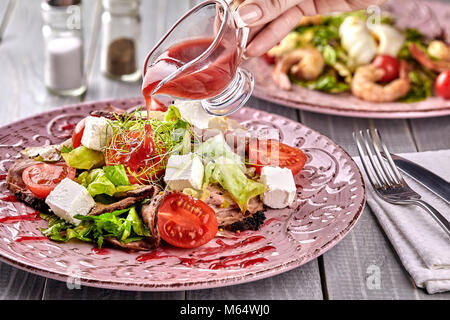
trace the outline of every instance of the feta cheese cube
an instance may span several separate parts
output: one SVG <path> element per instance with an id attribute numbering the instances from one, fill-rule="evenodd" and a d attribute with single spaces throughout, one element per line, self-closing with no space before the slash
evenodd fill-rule
<path id="1" fill-rule="evenodd" d="M 75 225 L 79 225 L 80 220 L 74 218 L 75 215 L 87 215 L 95 205 L 95 201 L 94 200 L 85 187 L 67 178 L 62 180 L 48 196 L 45 201 L 46 203 L 57 216 Z"/>
<path id="2" fill-rule="evenodd" d="M 296 187 L 293 176 L 292 171 L 287 168 L 265 166 L 262 168 L 261 173 L 260 182 L 266 186 L 267 190 L 262 196 L 263 203 L 269 207 L 276 209 L 284 208 L 292 204 L 294 200 L 296 192 Z"/>
<path id="3" fill-rule="evenodd" d="M 86 119 L 84 132 L 81 140 L 81 144 L 86 147 L 98 151 L 103 151 L 107 143 L 111 137 L 113 133 L 112 127 L 108 124 L 108 120 L 103 117 L 98 117 L 88 116 Z"/>
<path id="4" fill-rule="evenodd" d="M 203 108 L 200 101 L 187 101 L 177 100 L 173 103 L 178 109 L 182 118 L 194 126 L 200 129 L 209 129 L 209 121 L 216 117 L 207 113 Z"/>
<path id="5" fill-rule="evenodd" d="M 191 153 L 184 155 L 172 155 L 168 160 L 166 169 L 164 179 L 170 189 L 177 190 L 182 190 L 186 188 L 201 189 L 202 187 L 204 172 L 204 167 L 202 162 L 199 157 Z"/>

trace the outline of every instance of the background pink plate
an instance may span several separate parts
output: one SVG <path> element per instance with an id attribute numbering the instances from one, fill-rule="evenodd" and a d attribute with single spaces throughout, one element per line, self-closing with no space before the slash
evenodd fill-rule
<path id="1" fill-rule="evenodd" d="M 373 103 L 361 100 L 349 93 L 337 94 L 328 94 L 294 85 L 292 91 L 282 91 L 272 80 L 271 73 L 272 67 L 261 59 L 250 59 L 243 66 L 252 73 L 255 79 L 255 88 L 253 95 L 262 99 L 302 110 L 342 116 L 377 118 L 419 118 L 450 115 L 450 100 L 445 100 L 437 96 L 430 97 L 424 101 L 413 103 Z M 450 33 L 450 5 L 438 2 L 405 0 L 390 0 L 382 7 L 384 11 L 390 12 L 396 19 L 396 23 L 399 28 L 416 28 L 428 37 L 433 38 L 443 36 L 447 41 Z"/>
<path id="2" fill-rule="evenodd" d="M 301 124 L 282 117 L 248 108 L 243 108 L 232 116 L 248 128 L 256 130 L 278 129 L 282 141 L 290 145 L 302 148 L 309 158 L 303 171 L 295 179 L 299 186 L 297 198 L 291 208 L 282 210 L 266 210 L 266 223 L 258 232 L 231 233 L 229 238 L 217 237 L 200 248 L 188 250 L 166 246 L 149 253 L 140 252 L 132 253 L 112 248 L 105 252 L 94 252 L 92 244 L 78 242 L 60 243 L 48 241 L 16 241 L 23 236 L 41 236 L 39 228 L 47 226 L 45 221 L 25 221 L 9 224 L 0 224 L 0 260 L 17 267 L 47 277 L 64 281 L 71 278 L 79 279 L 83 285 L 126 290 L 144 290 L 151 291 L 201 289 L 242 283 L 272 276 L 295 268 L 321 255 L 343 238 L 355 224 L 363 209 L 365 198 L 365 187 L 360 171 L 349 155 L 331 140 Z M 136 98 L 101 102 L 86 103 L 62 108 L 28 118 L 0 128 L 0 191 L 3 196 L 10 195 L 3 178 L 23 147 L 58 143 L 70 136 L 74 124 L 93 110 L 102 108 L 109 104 L 125 109 L 144 103 Z M 0 200 L 0 217 L 33 213 L 32 209 L 20 203 Z"/>

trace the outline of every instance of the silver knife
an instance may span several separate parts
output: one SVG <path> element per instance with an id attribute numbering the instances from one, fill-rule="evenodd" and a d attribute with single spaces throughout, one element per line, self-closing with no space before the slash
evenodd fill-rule
<path id="1" fill-rule="evenodd" d="M 450 183 L 432 172 L 417 164 L 411 161 L 391 153 L 391 156 L 395 164 L 400 170 L 408 175 L 437 195 L 449 204 L 450 204 Z M 384 156 L 382 152 L 383 158 Z"/>

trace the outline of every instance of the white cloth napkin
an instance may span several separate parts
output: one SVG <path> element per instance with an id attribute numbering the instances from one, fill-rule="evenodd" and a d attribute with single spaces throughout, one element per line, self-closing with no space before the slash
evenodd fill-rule
<path id="1" fill-rule="evenodd" d="M 404 266 L 414 280 L 418 287 L 425 288 L 429 294 L 450 290 L 450 238 L 427 212 L 416 206 L 405 206 L 389 204 L 376 195 L 362 167 L 359 157 L 354 157 L 364 175 L 367 188 L 367 203 L 375 214 L 396 251 Z M 415 162 L 450 182 L 450 150 L 435 151 L 401 154 L 401 156 Z M 423 200 L 429 203 L 448 219 L 450 219 L 450 206 L 440 198 L 405 174 L 403 176 L 410 187 L 421 195 Z"/>

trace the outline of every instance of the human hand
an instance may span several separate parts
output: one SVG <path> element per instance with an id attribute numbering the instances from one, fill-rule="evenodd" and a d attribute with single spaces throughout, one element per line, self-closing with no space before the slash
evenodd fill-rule
<path id="1" fill-rule="evenodd" d="M 285 37 L 299 22 L 303 16 L 313 16 L 319 14 L 326 14 L 341 11 L 350 11 L 366 9 L 369 5 L 381 5 L 386 0 L 245 0 L 240 3 L 235 15 L 237 23 L 241 27 L 246 26 L 250 28 L 250 35 L 246 50 L 246 56 L 251 57 L 259 56 L 265 53 Z"/>

